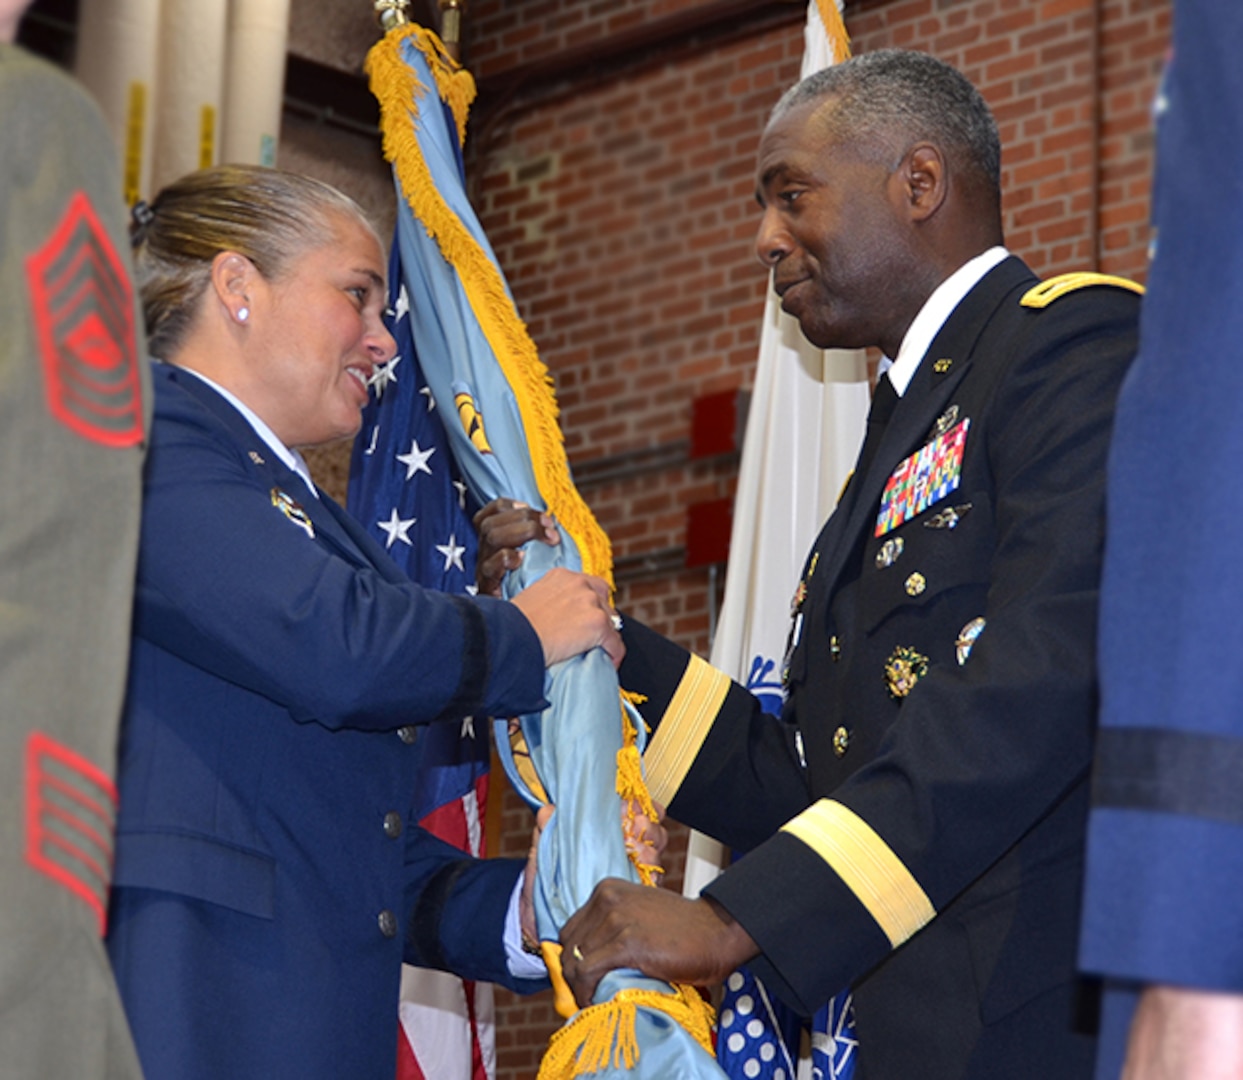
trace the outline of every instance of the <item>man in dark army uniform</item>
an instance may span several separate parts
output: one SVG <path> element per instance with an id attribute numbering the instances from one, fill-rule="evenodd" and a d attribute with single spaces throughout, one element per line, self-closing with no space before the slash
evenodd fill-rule
<path id="1" fill-rule="evenodd" d="M 102 118 L 83 90 L 57 70 L 12 44 L 25 0 L 0 0 L 0 390 L 0 450 L 5 470 L 0 492 L 0 946 L 0 1075 L 15 1080 L 139 1080 L 139 1066 L 102 941 L 112 862 L 117 728 L 125 686 L 147 416 L 147 374 L 140 314 L 130 280 L 129 247 L 116 157 Z"/>
<path id="2" fill-rule="evenodd" d="M 862 1080 L 1070 1080 L 1091 1075 L 1094 1037 L 1074 966 L 1096 692 L 1094 665 L 1106 453 L 1116 395 L 1136 345 L 1137 286 L 1089 273 L 1042 282 L 1002 245 L 996 125 L 979 95 L 955 70 L 923 54 L 890 51 L 865 55 L 806 79 L 779 102 L 760 143 L 756 185 L 763 214 L 756 245 L 784 305 L 818 347 L 878 346 L 886 356 L 857 469 L 809 555 L 793 601 L 783 722 L 765 715 L 745 688 L 628 618 L 622 687 L 648 695 L 642 710 L 655 732 L 644 757 L 651 791 L 673 817 L 748 853 L 694 900 L 610 881 L 563 928 L 565 974 L 583 1004 L 605 970 L 627 966 L 675 982 L 714 982 L 747 960 L 782 998 L 808 1015 L 843 988 L 854 987 Z"/>

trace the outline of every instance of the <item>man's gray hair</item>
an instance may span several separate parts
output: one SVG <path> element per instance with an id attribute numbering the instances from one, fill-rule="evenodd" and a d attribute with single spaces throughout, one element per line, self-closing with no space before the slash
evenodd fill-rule
<path id="1" fill-rule="evenodd" d="M 858 145 L 874 139 L 880 148 L 899 157 L 913 143 L 925 139 L 942 147 L 958 167 L 976 172 L 998 192 L 1000 188 L 1000 142 L 994 117 L 977 89 L 957 69 L 925 53 L 890 49 L 863 54 L 811 75 L 786 92 L 773 110 L 770 123 L 794 108 L 832 97 L 836 106 L 826 118 L 826 126 L 834 136 Z"/>

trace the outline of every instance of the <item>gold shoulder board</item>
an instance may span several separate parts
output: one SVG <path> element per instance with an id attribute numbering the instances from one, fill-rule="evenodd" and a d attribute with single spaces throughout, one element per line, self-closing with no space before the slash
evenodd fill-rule
<path id="1" fill-rule="evenodd" d="M 1143 295 L 1144 287 L 1128 279 L 1116 276 L 1092 272 L 1073 272 L 1054 277 L 1035 286 L 1023 295 L 1020 302 L 1022 306 L 1039 309 L 1044 308 L 1063 295 L 1088 286 L 1107 285 L 1122 288 Z"/>

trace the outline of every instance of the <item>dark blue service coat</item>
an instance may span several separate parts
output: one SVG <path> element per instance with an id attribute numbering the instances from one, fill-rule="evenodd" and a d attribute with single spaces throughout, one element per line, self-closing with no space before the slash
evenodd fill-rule
<path id="1" fill-rule="evenodd" d="M 146 477 L 130 680 L 119 766 L 120 811 L 109 950 L 148 1080 L 347 1077 L 391 1080 L 395 1069 L 399 968 L 403 959 L 529 990 L 508 975 L 501 938 L 504 917 L 521 862 L 470 860 L 417 827 L 414 813 L 422 724 L 537 710 L 543 705 L 544 665 L 539 639 L 520 612 L 509 603 L 436 594 L 412 584 L 373 539 L 328 498 L 317 500 L 219 393 L 183 370 L 155 365 L 156 409 Z"/>
<path id="2" fill-rule="evenodd" d="M 622 686 L 648 696 L 640 707 L 655 733 L 644 755 L 650 789 L 674 817 L 748 853 L 704 890 L 745 927 L 762 951 L 753 967 L 779 996 L 807 1016 L 845 986 L 853 986 L 861 1073 L 870 1080 L 1082 1080 L 1091 1074 L 1095 1045 L 1078 1010 L 1075 954 L 1095 705 L 1094 636 L 1103 526 L 1104 465 L 1117 391 L 1134 351 L 1139 297 L 1116 281 L 1072 277 L 1041 283 L 1018 258 L 997 265 L 963 298 L 933 340 L 887 425 L 870 468 L 857 474 L 813 546 L 798 589 L 784 723 L 766 714 L 744 688 L 628 618 Z M 930 501 L 898 519 L 880 513 L 887 482 L 913 454 L 925 454 L 958 431 L 964 436 L 959 485 L 950 490 L 929 479 Z"/>

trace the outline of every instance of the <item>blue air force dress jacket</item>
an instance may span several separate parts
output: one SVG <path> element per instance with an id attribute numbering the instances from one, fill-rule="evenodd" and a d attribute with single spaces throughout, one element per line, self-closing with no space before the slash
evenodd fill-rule
<path id="1" fill-rule="evenodd" d="M 1092 1038 L 1076 1033 L 1075 945 L 1096 692 L 1094 643 L 1103 525 L 1104 462 L 1117 390 L 1135 347 L 1138 296 L 1130 289 L 1076 277 L 1040 284 L 1021 261 L 1011 256 L 988 273 L 963 299 L 937 335 L 891 417 L 869 473 L 854 477 L 812 549 L 796 597 L 784 722 L 764 714 L 749 693 L 703 662 L 628 619 L 622 686 L 649 695 L 644 715 L 657 729 L 645 757 L 651 789 L 671 815 L 748 853 L 706 890 L 744 925 L 763 951 L 755 969 L 781 997 L 808 1015 L 840 989 L 854 985 L 862 1080 L 1009 1080 L 1090 1076 Z M 898 495 L 884 495 L 891 475 L 902 481 Z"/>
<path id="2" fill-rule="evenodd" d="M 475 862 L 416 827 L 414 813 L 422 725 L 475 715 L 523 713 L 543 706 L 544 664 L 538 637 L 517 609 L 500 601 L 473 601 L 423 590 L 408 580 L 373 539 L 328 498 L 317 499 L 218 393 L 188 372 L 157 363 L 154 368 L 156 410 L 146 477 L 130 679 L 119 766 L 120 812 L 109 950 L 148 1080 L 315 1078 L 391 1080 L 396 1066 L 398 982 L 402 960 L 522 988 L 507 971 L 501 929 L 521 861 Z"/>
<path id="3" fill-rule="evenodd" d="M 1120 1072 L 1135 995 L 1141 983 L 1165 983 L 1235 994 L 1243 993 L 1243 711 L 1242 563 L 1232 551 L 1243 522 L 1237 482 L 1243 451 L 1243 367 L 1240 363 L 1243 210 L 1234 165 L 1243 144 L 1243 73 L 1229 47 L 1243 35 L 1243 5 L 1219 0 L 1174 5 L 1173 58 L 1166 73 L 1158 124 L 1154 216 L 1157 242 L 1141 324 L 1139 355 L 1121 395 L 1109 466 L 1108 531 L 1101 602 L 1101 722 L 1089 831 L 1082 951 L 1084 969 L 1107 975 L 1099 1076 L 1113 1080 Z"/>

